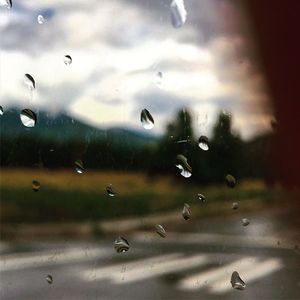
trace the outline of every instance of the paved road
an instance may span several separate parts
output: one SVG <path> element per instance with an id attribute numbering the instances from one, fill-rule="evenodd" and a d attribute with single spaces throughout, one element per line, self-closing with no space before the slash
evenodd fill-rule
<path id="1" fill-rule="evenodd" d="M 294 244 L 276 229 L 285 227 L 283 220 L 264 216 L 250 218 L 250 225 L 246 227 L 241 226 L 240 218 L 222 219 L 218 218 L 207 221 L 191 223 L 181 223 L 181 227 L 185 226 L 185 232 L 169 232 L 165 240 L 152 232 L 136 232 L 127 237 L 132 248 L 126 253 L 117 254 L 114 250 L 113 245 L 114 237 L 94 242 L 77 241 L 21 243 L 16 244 L 1 243 L 0 299 L 5 300 L 17 299 L 28 300 L 39 299 L 52 300 L 64 299 L 68 300 L 87 299 L 281 299 L 300 299 L 300 256 L 294 248 Z M 238 272 L 247 285 L 244 291 L 235 290 L 231 288 L 230 279 L 233 270 Z M 49 284 L 46 280 L 47 273 L 53 276 L 53 283 Z"/>

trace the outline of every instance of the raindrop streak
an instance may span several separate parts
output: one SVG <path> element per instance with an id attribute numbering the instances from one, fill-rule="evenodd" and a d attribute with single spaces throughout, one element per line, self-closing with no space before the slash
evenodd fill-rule
<path id="1" fill-rule="evenodd" d="M 11 9 L 12 7 L 12 0 L 5 0 L 1 2 L 0 5 L 0 6 L 4 6 L 8 9 Z"/>
<path id="2" fill-rule="evenodd" d="M 113 188 L 112 184 L 111 184 L 107 186 L 106 189 L 108 195 L 112 197 L 116 195 L 116 194 Z"/>
<path id="3" fill-rule="evenodd" d="M 188 164 L 187 159 L 186 157 L 180 154 L 176 156 L 176 162 L 175 166 L 180 169 L 180 173 L 183 177 L 188 178 L 192 176 L 192 169 L 190 165 Z"/>
<path id="4" fill-rule="evenodd" d="M 202 194 L 198 193 L 197 197 L 199 198 L 197 199 L 203 202 L 207 201 L 206 200 L 205 196 Z"/>
<path id="5" fill-rule="evenodd" d="M 231 280 L 231 284 L 234 289 L 240 290 L 244 290 L 246 286 L 245 282 L 241 279 L 237 271 L 235 271 L 232 273 Z"/>
<path id="6" fill-rule="evenodd" d="M 236 184 L 236 180 L 232 175 L 228 174 L 225 178 L 227 186 L 230 188 L 234 188 Z"/>
<path id="7" fill-rule="evenodd" d="M 233 202 L 235 203 L 232 203 L 232 209 L 234 210 L 238 209 L 239 206 L 237 202 Z"/>
<path id="8" fill-rule="evenodd" d="M 76 160 L 74 164 L 75 164 L 75 170 L 78 174 L 82 174 L 84 171 L 83 163 L 82 160 Z"/>
<path id="9" fill-rule="evenodd" d="M 64 58 L 64 64 L 66 65 L 70 65 L 72 63 L 72 59 L 70 55 L 65 55 Z"/>
<path id="10" fill-rule="evenodd" d="M 154 120 L 152 116 L 148 110 L 147 109 L 143 109 L 141 112 L 141 117 L 140 117 L 142 125 L 145 128 L 143 129 L 149 130 L 153 128 L 154 126 Z"/>
<path id="11" fill-rule="evenodd" d="M 36 180 L 34 180 L 33 179 L 32 184 L 33 191 L 38 192 L 40 188 L 40 182 Z"/>
<path id="12" fill-rule="evenodd" d="M 51 275 L 47 275 L 46 277 L 46 281 L 50 284 L 54 283 L 53 282 L 53 277 Z"/>
<path id="13" fill-rule="evenodd" d="M 30 127 L 30 128 L 35 126 L 37 121 L 37 117 L 35 113 L 29 109 L 23 109 L 20 114 L 20 118 L 22 123 L 25 127 Z"/>
<path id="14" fill-rule="evenodd" d="M 115 240 L 114 245 L 114 247 L 117 253 L 123 253 L 128 251 L 130 247 L 128 242 L 125 238 L 121 237 L 119 237 Z"/>
<path id="15" fill-rule="evenodd" d="M 200 136 L 198 143 L 199 147 L 204 151 L 208 151 L 209 150 L 208 139 L 206 136 Z"/>
<path id="16" fill-rule="evenodd" d="M 160 70 L 159 72 L 157 72 L 155 77 L 154 80 L 155 85 L 159 88 L 162 88 L 163 82 L 163 74 Z"/>
<path id="17" fill-rule="evenodd" d="M 159 235 L 163 238 L 167 237 L 166 236 L 166 232 L 162 225 L 157 224 L 156 226 L 155 224 L 155 229 L 158 235 Z"/>
<path id="18" fill-rule="evenodd" d="M 190 219 L 191 215 L 190 211 L 190 207 L 189 204 L 185 203 L 182 211 L 182 217 L 186 220 Z"/>
<path id="19" fill-rule="evenodd" d="M 31 90 L 35 89 L 35 81 L 33 77 L 29 74 L 25 74 L 24 76 L 24 80 L 25 86 L 26 84 L 30 91 Z"/>
<path id="20" fill-rule="evenodd" d="M 242 220 L 242 224 L 243 226 L 247 226 L 251 223 L 250 222 L 247 218 L 243 218 Z"/>
<path id="21" fill-rule="evenodd" d="M 4 113 L 3 107 L 1 105 L 0 107 L 0 115 L 1 117 Z"/>
<path id="22" fill-rule="evenodd" d="M 39 15 L 38 14 L 37 19 L 38 24 L 43 24 L 45 21 L 45 17 L 44 19 L 43 15 Z"/>
<path id="23" fill-rule="evenodd" d="M 182 0 L 173 0 L 170 6 L 171 14 L 171 21 L 174 28 L 178 28 L 182 27 L 185 23 L 186 21 L 187 13 L 184 6 L 184 1 Z"/>

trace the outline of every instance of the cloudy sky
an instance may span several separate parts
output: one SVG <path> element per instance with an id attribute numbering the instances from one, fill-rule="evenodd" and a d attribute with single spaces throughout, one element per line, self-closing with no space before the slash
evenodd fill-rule
<path id="1" fill-rule="evenodd" d="M 197 134 L 209 134 L 216 117 L 221 110 L 231 111 L 235 128 L 246 138 L 270 129 L 270 120 L 272 116 L 266 86 L 253 49 L 255 48 L 241 7 L 237 5 L 239 1 L 223 0 L 186 0 L 187 20 L 185 25 L 178 29 L 172 27 L 170 16 L 170 0 L 33 0 L 14 0 L 12 10 L 0 6 L 0 104 L 5 109 L 15 106 L 49 111 L 53 113 L 65 112 L 74 117 L 99 127 L 122 126 L 141 130 L 140 111 L 146 107 L 152 114 L 155 120 L 154 133 L 162 133 L 167 123 L 173 119 L 176 111 L 184 107 L 189 108 L 194 117 L 194 126 Z M 25 73 L 31 74 L 36 80 L 36 89 L 32 96 L 24 84 L 23 79 Z M 74 59 L 70 66 L 64 65 L 63 58 L 68 54 Z M 42 25 L 36 21 L 39 14 L 44 15 L 45 21 Z M 158 72 L 162 72 L 162 79 L 157 76 Z"/>

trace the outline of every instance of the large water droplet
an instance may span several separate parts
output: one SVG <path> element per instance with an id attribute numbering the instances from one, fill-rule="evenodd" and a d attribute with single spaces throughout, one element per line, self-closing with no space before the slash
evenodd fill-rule
<path id="1" fill-rule="evenodd" d="M 12 7 L 12 0 L 2 0 L 4 1 L 0 1 L 0 6 L 3 6 L 7 8 L 7 9 L 11 9 Z"/>
<path id="2" fill-rule="evenodd" d="M 107 186 L 106 189 L 108 195 L 112 197 L 116 195 L 116 194 L 113 188 L 112 184 L 111 184 Z"/>
<path id="3" fill-rule="evenodd" d="M 203 202 L 207 201 L 206 200 L 205 196 L 203 195 L 204 194 L 198 193 L 197 197 L 199 198 L 197 199 Z"/>
<path id="4" fill-rule="evenodd" d="M 1 105 L 0 107 L 0 115 L 1 117 L 4 113 L 3 107 Z"/>
<path id="5" fill-rule="evenodd" d="M 39 15 L 38 14 L 37 19 L 38 24 L 43 24 L 45 21 L 45 19 L 43 15 Z"/>
<path id="6" fill-rule="evenodd" d="M 144 128 L 145 129 L 149 130 L 153 128 L 154 126 L 154 120 L 152 116 L 148 110 L 147 109 L 143 109 L 141 112 L 141 117 L 140 117 L 142 125 Z"/>
<path id="7" fill-rule="evenodd" d="M 173 0 L 170 6 L 171 14 L 171 21 L 174 28 L 178 28 L 182 27 L 185 23 L 186 21 L 187 13 L 184 6 L 184 1 L 182 0 Z"/>
<path id="8" fill-rule="evenodd" d="M 20 114 L 20 118 L 22 123 L 25 127 L 33 127 L 35 126 L 37 121 L 37 117 L 35 113 L 29 109 L 23 109 Z"/>
<path id="9" fill-rule="evenodd" d="M 40 188 L 40 182 L 36 180 L 34 180 L 33 179 L 32 184 L 33 191 L 38 192 Z"/>
<path id="10" fill-rule="evenodd" d="M 70 55 L 65 55 L 64 57 L 64 61 L 65 65 L 70 65 L 72 63 L 72 59 Z"/>
<path id="11" fill-rule="evenodd" d="M 234 210 L 238 209 L 239 206 L 237 202 L 233 202 L 232 205 L 232 209 Z"/>
<path id="12" fill-rule="evenodd" d="M 191 215 L 190 211 L 190 207 L 189 204 L 185 203 L 182 211 L 182 217 L 186 220 L 190 219 Z"/>
<path id="13" fill-rule="evenodd" d="M 247 226 L 251 223 L 250 222 L 247 218 L 243 218 L 242 220 L 242 224 L 243 226 Z"/>
<path id="14" fill-rule="evenodd" d="M 227 174 L 225 178 L 227 186 L 231 188 L 234 188 L 236 184 L 236 180 L 232 175 L 228 174 Z"/>
<path id="15" fill-rule="evenodd" d="M 157 87 L 161 89 L 163 86 L 163 74 L 160 70 L 159 72 L 157 72 L 154 79 L 154 83 Z"/>
<path id="16" fill-rule="evenodd" d="M 29 74 L 25 74 L 24 77 L 24 81 L 25 85 L 30 89 L 28 90 L 32 90 L 35 89 L 35 81 L 33 77 Z"/>
<path id="17" fill-rule="evenodd" d="M 52 276 L 48 274 L 46 277 L 46 281 L 50 284 L 54 283 L 53 282 L 53 277 Z"/>
<path id="18" fill-rule="evenodd" d="M 246 286 L 245 282 L 241 279 L 238 272 L 236 271 L 235 270 L 232 274 L 231 279 L 231 284 L 234 289 L 240 290 L 244 290 Z"/>
<path id="19" fill-rule="evenodd" d="M 176 162 L 175 166 L 179 169 L 180 169 L 180 173 L 183 177 L 188 178 L 192 176 L 192 169 L 190 165 L 188 164 L 187 159 L 184 155 L 179 154 L 179 155 L 176 156 Z"/>
<path id="20" fill-rule="evenodd" d="M 163 238 L 167 237 L 166 236 L 166 232 L 162 225 L 158 224 L 156 224 L 155 227 L 155 229 L 158 235 L 159 235 Z"/>
<path id="21" fill-rule="evenodd" d="M 83 173 L 85 169 L 84 169 L 82 160 L 76 160 L 74 164 L 75 164 L 75 170 L 78 174 L 82 174 Z"/>
<path id="22" fill-rule="evenodd" d="M 119 237 L 115 240 L 114 245 L 114 247 L 118 254 L 119 253 L 123 253 L 128 251 L 130 247 L 128 242 L 125 238 L 121 237 Z"/>
<path id="23" fill-rule="evenodd" d="M 198 143 L 199 146 L 202 150 L 207 151 L 209 150 L 208 139 L 206 136 L 200 136 Z"/>

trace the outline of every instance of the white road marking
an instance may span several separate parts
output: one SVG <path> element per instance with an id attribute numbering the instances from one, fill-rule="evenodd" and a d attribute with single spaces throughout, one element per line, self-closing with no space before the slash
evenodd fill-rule
<path id="1" fill-rule="evenodd" d="M 244 270 L 249 268 L 257 263 L 258 259 L 255 257 L 244 257 L 224 266 L 211 269 L 199 273 L 188 277 L 181 280 L 178 285 L 178 289 L 190 290 L 194 290 L 202 288 L 210 285 L 211 283 L 220 278 L 224 278 L 224 275 L 228 279 L 230 283 L 230 277 L 233 271 L 238 270 Z"/>
<path id="2" fill-rule="evenodd" d="M 246 285 L 253 281 L 266 276 L 282 268 L 283 266 L 282 262 L 278 259 L 276 258 L 272 258 L 265 261 L 257 263 L 251 266 L 246 270 L 245 269 L 241 272 L 237 270 L 239 273 L 242 279 L 246 284 Z M 214 293 L 220 294 L 221 293 L 227 292 L 232 289 L 232 287 L 230 281 L 230 277 L 225 277 L 221 279 L 223 280 L 216 282 L 217 283 L 211 285 L 210 291 Z M 231 270 L 234 271 L 236 270 Z"/>
<path id="3" fill-rule="evenodd" d="M 64 249 L 57 250 L 26 253 L 17 253 L 5 255 L 0 255 L 0 272 L 5 271 L 14 270 L 37 267 L 48 265 L 60 264 L 64 263 L 84 261 L 97 258 L 104 257 L 108 256 L 112 252 L 107 249 L 91 249 L 87 250 L 78 248 L 70 248 L 66 250 Z"/>
<path id="4" fill-rule="evenodd" d="M 163 240 L 163 239 L 158 240 L 156 235 L 150 234 L 146 232 L 140 232 L 133 236 L 134 240 L 139 242 L 150 243 L 156 242 L 163 243 L 169 243 L 192 244 L 212 245 L 235 246 L 243 247 L 260 248 L 265 248 L 290 249 L 293 247 L 288 243 L 278 245 L 278 239 L 274 237 L 261 236 L 245 235 L 235 235 L 221 234 L 199 233 L 174 233 L 168 232 L 168 238 Z"/>

